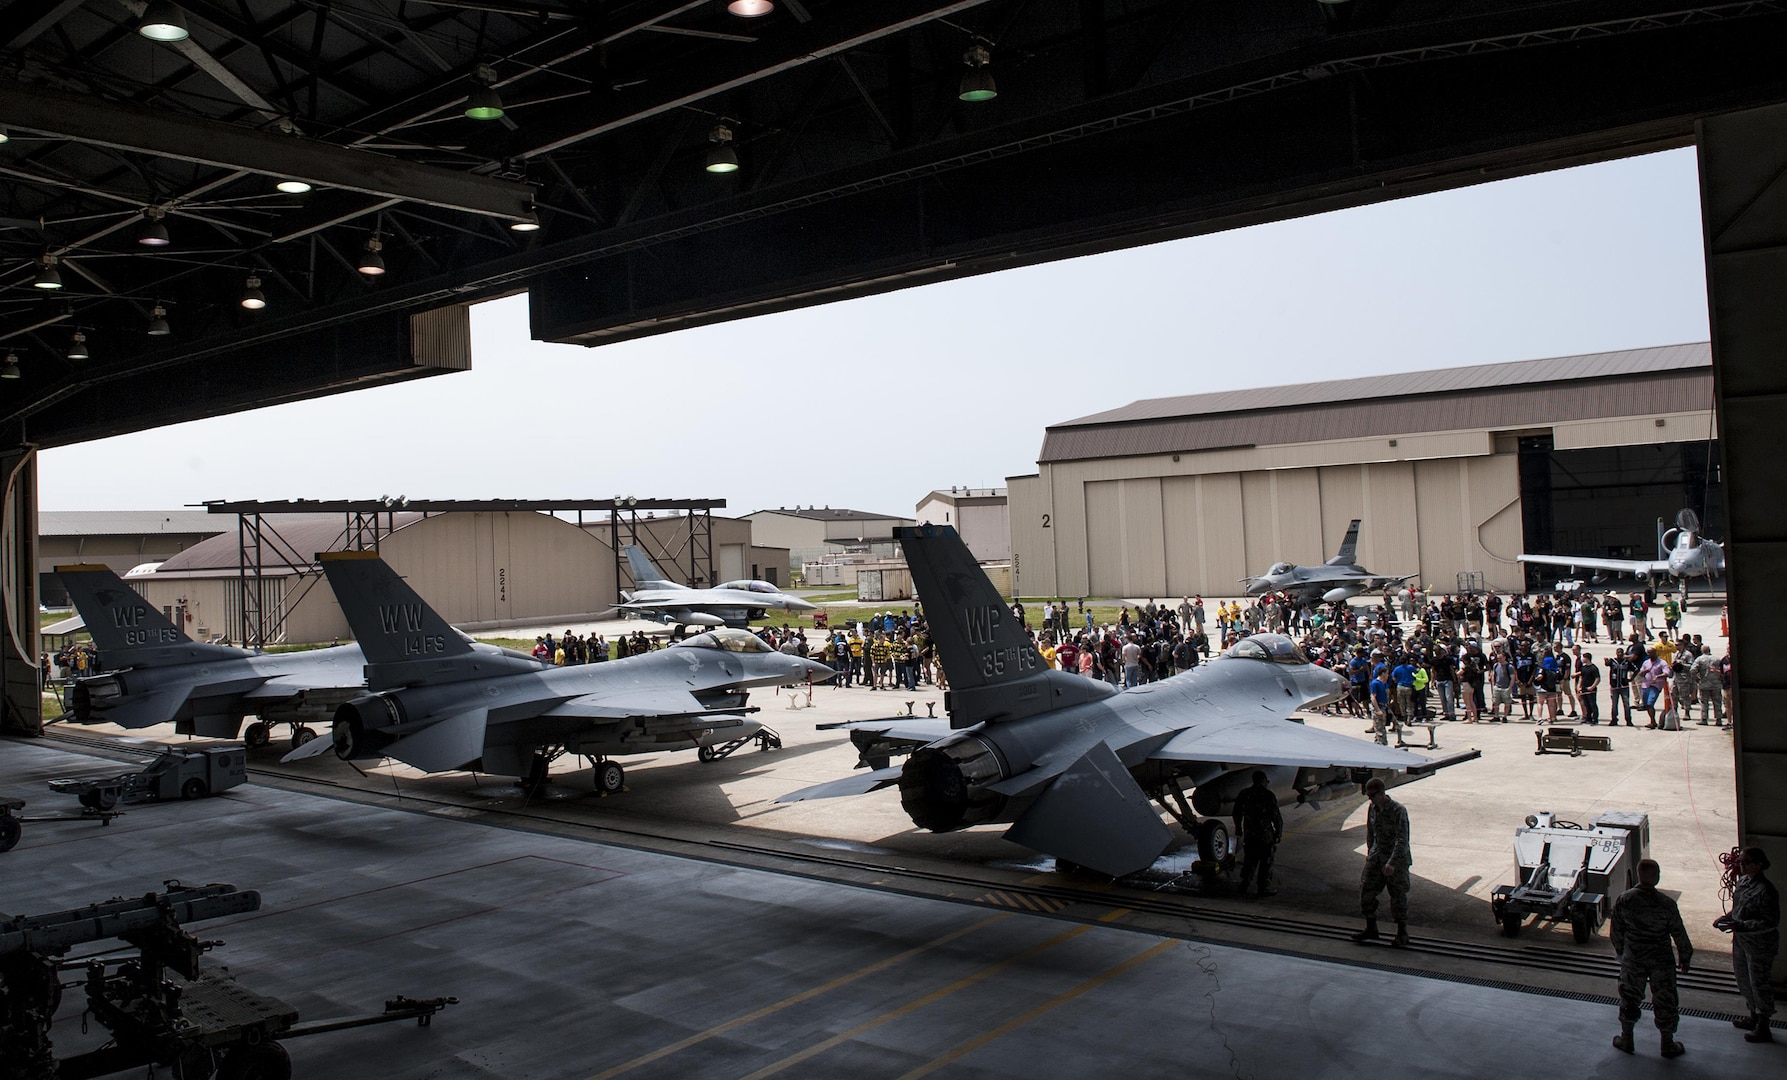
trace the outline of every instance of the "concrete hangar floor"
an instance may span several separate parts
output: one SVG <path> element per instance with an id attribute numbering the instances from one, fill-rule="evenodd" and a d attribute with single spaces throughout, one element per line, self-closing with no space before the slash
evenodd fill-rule
<path id="1" fill-rule="evenodd" d="M 1279 896 L 1271 900 L 1067 880 L 993 832 L 916 834 L 891 795 L 776 806 L 776 795 L 847 772 L 854 752 L 816 722 L 877 715 L 938 696 L 818 689 L 812 709 L 789 710 L 782 694 L 761 702 L 787 747 L 701 764 L 688 753 L 631 759 L 627 794 L 589 797 L 589 770 L 556 769 L 554 797 L 529 803 L 500 780 L 379 770 L 363 777 L 331 758 L 282 767 L 276 746 L 255 753 L 250 783 L 205 800 L 136 807 L 112 824 L 27 825 L 20 846 L 0 857 L 0 912 L 35 914 L 158 889 L 165 879 L 230 882 L 263 893 L 261 911 L 194 926 L 200 936 L 229 942 L 210 957 L 251 988 L 295 1003 L 307 1021 L 372 1011 L 392 995 L 460 997 L 431 1027 L 385 1026 L 290 1042 L 298 1077 L 901 1077 L 1507 1075 L 1540 1060 L 1563 1075 L 1671 1070 L 1725 1077 L 1762 1066 L 1774 1048 L 1747 1046 L 1725 1019 L 1743 1010 L 1709 921 L 1719 910 L 1710 855 L 1731 843 L 1730 740 L 1715 729 L 1618 732 L 1613 754 L 1534 757 L 1531 727 L 1440 727 L 1442 750 L 1477 744 L 1485 757 L 1398 790 L 1416 828 L 1412 950 L 1351 945 L 1363 804 L 1355 797 L 1289 815 Z M 1646 1027 L 1634 1062 L 1611 1048 L 1613 969 L 1604 937 L 1577 947 L 1566 928 L 1498 938 L 1485 896 L 1510 874 L 1512 829 L 1533 808 L 1584 819 L 1605 808 L 1651 812 L 1655 848 L 1701 952 L 1683 990 L 1685 1058 L 1664 1064 Z M 54 810 L 46 779 L 113 769 L 134 744 L 81 728 L 49 740 L 9 742 L 0 758 L 0 792 Z M 59 1052 L 83 1047 L 78 1006 L 67 1005 L 55 1026 Z M 1357 722 L 1311 719 L 1339 731 Z"/>

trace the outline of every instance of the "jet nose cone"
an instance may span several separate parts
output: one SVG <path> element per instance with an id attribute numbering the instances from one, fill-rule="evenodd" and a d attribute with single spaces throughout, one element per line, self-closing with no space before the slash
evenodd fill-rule
<path id="1" fill-rule="evenodd" d="M 1270 591 L 1271 587 L 1271 583 L 1263 579 L 1257 579 L 1247 585 L 1245 591 L 1245 595 L 1250 596 L 1260 596 Z"/>
<path id="2" fill-rule="evenodd" d="M 821 682 L 832 678 L 837 674 L 834 670 L 818 662 L 803 659 L 802 663 L 805 668 L 805 673 L 813 682 Z"/>
<path id="3" fill-rule="evenodd" d="M 797 598 L 791 598 L 788 602 L 790 610 L 797 611 L 810 611 L 817 610 L 817 605 L 811 603 Z"/>

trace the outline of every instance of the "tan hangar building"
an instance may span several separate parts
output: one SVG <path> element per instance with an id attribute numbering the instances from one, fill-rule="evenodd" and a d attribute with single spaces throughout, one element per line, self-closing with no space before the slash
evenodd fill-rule
<path id="1" fill-rule="evenodd" d="M 1362 519 L 1357 561 L 1380 575 L 1414 574 L 1428 589 L 1448 593 L 1475 574 L 1485 587 L 1512 592 L 1526 587 L 1522 551 L 1651 558 L 1656 521 L 1694 507 L 1716 537 L 1724 519 L 1711 412 L 1713 397 L 1710 345 L 1701 343 L 1146 400 L 1047 427 L 1036 474 L 1008 478 L 1015 592 L 1025 596 L 1110 596 L 1235 595 L 1241 578 L 1261 573 L 1278 560 L 1318 564 L 1334 555 L 1352 518 Z"/>

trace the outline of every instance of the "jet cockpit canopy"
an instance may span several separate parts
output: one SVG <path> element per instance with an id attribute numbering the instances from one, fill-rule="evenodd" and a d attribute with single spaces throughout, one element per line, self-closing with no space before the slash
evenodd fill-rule
<path id="1" fill-rule="evenodd" d="M 1306 664 L 1310 661 L 1295 641 L 1285 635 L 1265 633 L 1253 635 L 1242 639 L 1222 653 L 1222 658 L 1240 658 L 1267 661 L 1282 664 Z"/>
<path id="2" fill-rule="evenodd" d="M 722 583 L 718 588 L 723 589 L 772 594 L 780 592 L 775 586 L 766 581 L 754 579 L 742 579 Z"/>
<path id="3" fill-rule="evenodd" d="M 728 627 L 705 632 L 686 639 L 675 647 L 680 648 L 706 648 L 735 653 L 770 653 L 775 651 L 769 644 L 747 630 Z"/>
<path id="4" fill-rule="evenodd" d="M 1274 564 L 1267 572 L 1266 577 L 1277 577 L 1290 573 L 1295 569 L 1294 565 L 1287 562 L 1280 562 Z"/>

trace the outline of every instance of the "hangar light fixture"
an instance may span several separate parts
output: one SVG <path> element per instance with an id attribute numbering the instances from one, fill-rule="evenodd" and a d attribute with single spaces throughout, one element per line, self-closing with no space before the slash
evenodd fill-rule
<path id="1" fill-rule="evenodd" d="M 512 231 L 524 233 L 538 232 L 541 228 L 537 207 L 530 203 L 525 217 L 510 223 L 509 227 Z"/>
<path id="2" fill-rule="evenodd" d="M 963 58 L 968 70 L 963 73 L 959 88 L 958 99 L 965 102 L 979 102 L 993 100 L 997 95 L 997 89 L 992 75 L 988 69 L 990 54 L 984 46 L 975 43 L 965 54 Z"/>
<path id="3" fill-rule="evenodd" d="M 383 275 L 387 270 L 382 255 L 382 243 L 379 233 L 375 231 L 365 242 L 364 249 L 356 264 L 358 270 L 361 274 L 371 277 Z"/>
<path id="4" fill-rule="evenodd" d="M 57 266 L 57 259 L 55 255 L 45 252 L 39 257 L 37 270 L 33 283 L 35 288 L 47 290 L 57 290 L 62 288 L 63 284 Z"/>
<path id="5" fill-rule="evenodd" d="M 289 194 L 303 194 L 312 190 L 312 185 L 302 180 L 294 179 L 284 179 L 275 184 L 276 189 L 281 192 Z"/>
<path id="6" fill-rule="evenodd" d="M 90 353 L 87 347 L 85 334 L 77 329 L 72 335 L 71 342 L 67 355 L 68 360 L 85 360 L 90 358 Z"/>
<path id="7" fill-rule="evenodd" d="M 4 125 L 0 125 L 0 145 L 8 142 L 10 137 L 7 129 Z"/>
<path id="8" fill-rule="evenodd" d="M 261 281 L 257 275 L 250 273 L 246 279 L 244 291 L 239 301 L 241 307 L 248 310 L 263 310 L 267 305 L 266 297 L 261 288 Z"/>
<path id="9" fill-rule="evenodd" d="M 731 0 L 726 9 L 733 15 L 743 18 L 754 18 L 769 14 L 775 6 L 772 0 Z"/>
<path id="10" fill-rule="evenodd" d="M 190 36 L 183 11 L 170 0 L 152 0 L 147 6 L 137 28 L 139 35 L 150 40 L 167 43 L 172 43 L 185 40 Z"/>
<path id="11" fill-rule="evenodd" d="M 0 366 L 0 379 L 17 380 L 22 376 L 18 365 L 16 353 L 9 351 L 5 358 L 4 364 Z"/>
<path id="12" fill-rule="evenodd" d="M 493 121 L 501 118 L 505 111 L 501 97 L 495 88 L 496 74 L 489 65 L 480 63 L 474 69 L 472 76 L 474 85 L 467 97 L 463 111 L 466 117 L 481 121 Z"/>
<path id="13" fill-rule="evenodd" d="M 151 336 L 168 336 L 171 332 L 166 316 L 165 309 L 158 301 L 152 308 L 146 329 L 146 333 Z"/>
<path id="14" fill-rule="evenodd" d="M 716 174 L 724 174 L 739 171 L 739 162 L 733 143 L 733 131 L 724 123 L 714 125 L 710 132 L 709 140 L 712 145 L 706 157 L 705 171 Z"/>
<path id="15" fill-rule="evenodd" d="M 168 230 L 163 221 L 166 212 L 156 207 L 150 207 L 143 211 L 144 221 L 139 227 L 136 238 L 138 245 L 150 247 L 165 247 L 171 243 L 171 238 Z"/>

